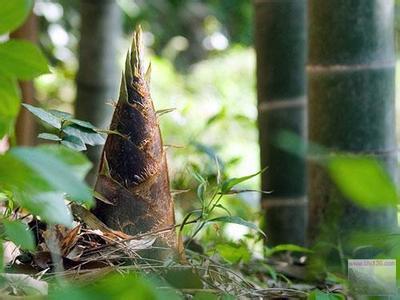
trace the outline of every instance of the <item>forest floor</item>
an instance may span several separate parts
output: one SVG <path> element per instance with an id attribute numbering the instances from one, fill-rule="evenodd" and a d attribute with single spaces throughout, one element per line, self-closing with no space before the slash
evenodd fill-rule
<path id="1" fill-rule="evenodd" d="M 159 299 L 298 299 L 345 299 L 346 290 L 339 278 L 334 276 L 319 282 L 310 281 L 307 277 L 306 256 L 292 256 L 288 251 L 278 256 L 272 256 L 267 259 L 253 259 L 244 263 L 226 264 L 216 256 L 205 254 L 195 242 L 185 250 L 185 255 L 177 259 L 167 258 L 162 260 L 141 256 L 151 250 L 160 251 L 160 247 L 153 246 L 158 233 L 143 234 L 139 236 L 129 236 L 121 232 L 110 229 L 83 207 L 75 205 L 72 210 L 77 221 L 71 230 L 61 226 L 47 227 L 38 220 L 32 219 L 29 224 L 36 236 L 37 250 L 32 253 L 20 251 L 12 242 L 6 242 L 5 254 L 7 266 L 4 276 L 2 295 L 32 297 L 36 299 L 46 299 L 49 294 L 51 299 L 95 299 L 96 292 L 101 294 L 108 293 L 100 283 L 110 279 L 111 274 L 116 273 L 128 275 L 133 273 L 153 278 L 150 283 L 161 291 Z M 123 284 L 119 280 L 117 285 Z M 74 297 L 71 293 L 79 295 Z"/>

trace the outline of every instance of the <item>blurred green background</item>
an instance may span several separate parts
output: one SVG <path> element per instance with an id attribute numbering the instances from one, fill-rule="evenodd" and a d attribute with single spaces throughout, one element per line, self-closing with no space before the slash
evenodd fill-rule
<path id="1" fill-rule="evenodd" d="M 255 56 L 253 45 L 253 28 L 252 3 L 248 0 L 149 0 L 117 0 L 121 15 L 123 34 L 118 33 L 119 65 L 122 70 L 125 53 L 129 46 L 132 31 L 137 24 L 142 24 L 148 61 L 152 63 L 151 89 L 156 109 L 175 108 L 172 112 L 159 118 L 164 142 L 169 147 L 168 154 L 172 190 L 192 189 L 192 192 L 177 195 L 178 221 L 185 212 L 196 207 L 194 191 L 197 184 L 191 175 L 192 171 L 199 172 L 211 180 L 215 179 L 219 168 L 226 177 L 242 176 L 259 171 L 258 131 L 256 127 L 257 109 L 256 105 Z M 53 72 L 40 77 L 35 81 L 36 97 L 42 106 L 74 113 L 74 102 L 76 98 L 76 85 L 75 80 L 78 69 L 78 52 L 80 35 L 80 0 L 36 0 L 34 10 L 39 22 L 39 43 L 51 64 Z M 248 220 L 258 221 L 259 193 L 246 193 L 228 197 L 224 201 L 231 211 Z M 259 189 L 259 177 L 247 182 L 245 188 Z M 232 232 L 247 233 L 241 226 L 229 225 L 235 228 Z M 396 87 L 400 88 L 400 78 L 398 74 Z M 400 19 L 400 10 L 397 6 L 397 19 Z M 395 29 L 400 32 L 399 21 Z"/>

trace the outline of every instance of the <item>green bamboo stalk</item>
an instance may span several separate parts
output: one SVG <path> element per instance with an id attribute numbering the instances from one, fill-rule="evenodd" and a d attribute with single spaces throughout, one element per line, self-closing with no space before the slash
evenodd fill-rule
<path id="1" fill-rule="evenodd" d="M 394 2 L 390 0 L 333 0 L 327 1 L 309 0 L 310 29 L 309 34 L 309 63 L 308 67 L 309 85 L 309 140 L 324 146 L 331 151 L 345 152 L 357 156 L 368 153 L 379 159 L 395 180 L 396 155 L 394 89 L 395 56 L 394 47 Z M 314 244 L 327 238 L 335 245 L 342 244 L 346 251 L 346 240 L 352 232 L 359 230 L 363 232 L 389 230 L 396 228 L 396 209 L 388 209 L 372 212 L 356 207 L 339 193 L 322 167 L 315 164 L 310 164 L 309 181 L 309 225 L 310 241 Z"/>
<path id="2" fill-rule="evenodd" d="M 255 30 L 257 61 L 257 84 L 259 115 L 258 121 L 260 134 L 259 138 L 262 168 L 268 167 L 267 171 L 262 175 L 262 190 L 272 191 L 271 195 L 262 199 L 262 204 L 265 209 L 266 233 L 268 237 L 267 243 L 273 245 L 285 243 L 304 244 L 306 215 L 305 166 L 305 160 L 281 149 L 277 143 L 277 137 L 283 131 L 290 131 L 305 138 L 306 73 L 305 69 L 306 61 L 306 0 L 255 0 Z"/>

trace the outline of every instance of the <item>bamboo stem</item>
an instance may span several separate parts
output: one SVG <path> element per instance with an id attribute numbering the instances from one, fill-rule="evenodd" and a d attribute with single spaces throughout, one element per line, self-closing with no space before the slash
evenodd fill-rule
<path id="1" fill-rule="evenodd" d="M 394 2 L 390 0 L 353 1 L 337 0 L 326 1 L 310 0 L 309 5 L 310 24 L 309 57 L 308 73 L 309 77 L 309 140 L 325 147 L 332 151 L 351 153 L 356 156 L 371 152 L 381 161 L 396 182 L 396 153 L 391 150 L 396 149 L 395 128 L 394 84 L 395 59 L 394 46 Z M 311 243 L 323 242 L 337 245 L 339 238 L 343 243 L 343 252 L 348 255 L 354 247 L 349 245 L 350 235 L 358 231 L 366 232 L 391 231 L 397 227 L 396 209 L 391 208 L 375 211 L 369 211 L 359 208 L 343 196 L 336 188 L 323 168 L 311 162 L 309 176 L 309 230 Z"/>
<path id="2" fill-rule="evenodd" d="M 277 144 L 277 138 L 282 131 L 290 131 L 305 138 L 306 78 L 305 72 L 306 56 L 306 0 L 288 0 L 282 1 L 264 0 L 255 2 L 255 9 L 256 23 L 255 30 L 257 61 L 257 79 L 258 107 L 259 115 L 258 119 L 260 138 L 261 168 L 268 167 L 268 171 L 262 174 L 262 190 L 272 191 L 271 196 L 266 196 L 262 201 L 262 205 L 265 209 L 266 229 L 269 244 L 273 245 L 285 243 L 304 244 L 306 220 L 305 185 L 305 164 L 304 159 L 284 151 Z M 292 202 L 297 204 L 294 209 Z"/>

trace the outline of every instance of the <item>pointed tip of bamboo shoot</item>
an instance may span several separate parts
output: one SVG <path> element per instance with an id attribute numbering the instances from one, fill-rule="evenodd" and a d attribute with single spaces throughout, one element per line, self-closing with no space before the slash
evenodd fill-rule
<path id="1" fill-rule="evenodd" d="M 144 76 L 143 65 L 143 49 L 144 51 L 142 36 L 142 30 L 140 25 L 138 25 L 135 30 L 133 35 L 133 39 L 131 47 L 131 62 L 130 60 L 133 75 L 138 77 L 142 77 Z"/>
<path id="2" fill-rule="evenodd" d="M 141 24 L 137 24 L 134 30 L 134 32 L 142 32 L 142 29 Z"/>

